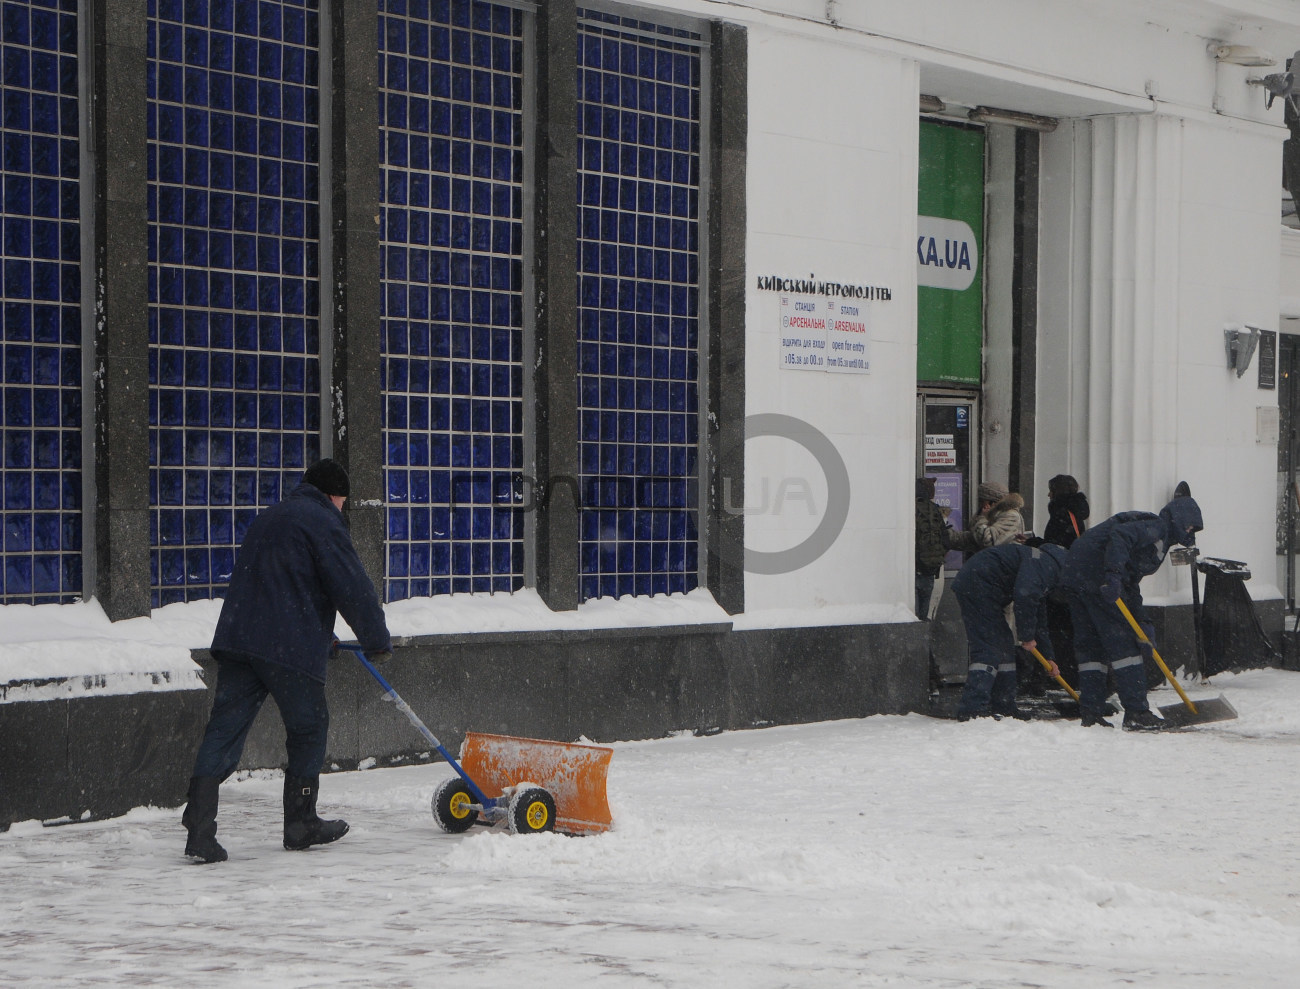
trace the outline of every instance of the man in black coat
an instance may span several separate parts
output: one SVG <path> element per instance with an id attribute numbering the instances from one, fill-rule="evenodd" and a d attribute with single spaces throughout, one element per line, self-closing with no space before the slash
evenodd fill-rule
<path id="1" fill-rule="evenodd" d="M 966 683 L 958 706 L 958 720 L 989 716 L 1027 719 L 1029 715 L 1016 707 L 1017 669 L 1015 647 L 1017 637 L 1026 650 L 1038 647 L 1050 658 L 1052 653 L 1046 625 L 1045 598 L 1058 583 L 1066 552 L 1047 542 L 1035 547 L 1015 542 L 983 549 L 967 561 L 953 583 L 953 592 L 960 606 L 968 642 L 969 664 Z M 1007 621 L 1006 606 L 1014 605 L 1015 635 Z"/>
<path id="2" fill-rule="evenodd" d="M 286 729 L 287 766 L 284 785 L 284 848 L 297 850 L 338 840 L 349 830 L 345 821 L 323 821 L 315 813 L 319 775 L 325 756 L 329 717 L 325 691 L 327 659 L 333 647 L 336 612 L 340 612 L 371 659 L 379 662 L 391 655 L 391 641 L 380 602 L 353 545 L 341 511 L 351 486 L 345 468 L 328 458 L 309 466 L 301 483 L 284 500 L 259 514 L 250 526 L 240 548 L 210 650 L 219 668 L 212 712 L 197 755 L 182 821 L 189 834 L 184 854 L 203 863 L 227 860 L 227 852 L 215 839 L 219 784 L 236 770 L 249 729 L 268 693 L 275 699 Z"/>
<path id="3" fill-rule="evenodd" d="M 1138 638 L 1115 602 L 1121 599 L 1153 643 L 1155 633 L 1143 610 L 1139 585 L 1142 578 L 1158 570 L 1172 544 L 1194 546 L 1195 534 L 1204 527 L 1200 508 L 1190 496 L 1176 497 L 1157 514 L 1138 511 L 1118 513 L 1075 539 L 1068 553 L 1062 582 L 1070 605 L 1078 661 L 1080 700 L 1083 726 L 1114 726 L 1103 718 L 1108 667 L 1124 710 L 1124 730 L 1161 730 L 1165 723 L 1149 709 L 1144 657 L 1152 647 Z"/>
<path id="4" fill-rule="evenodd" d="M 948 535 L 950 531 L 942 508 L 934 502 L 935 492 L 935 479 L 931 477 L 921 477 L 916 480 L 915 551 L 915 609 L 917 618 L 922 621 L 928 621 L 932 595 L 948 549 Z"/>

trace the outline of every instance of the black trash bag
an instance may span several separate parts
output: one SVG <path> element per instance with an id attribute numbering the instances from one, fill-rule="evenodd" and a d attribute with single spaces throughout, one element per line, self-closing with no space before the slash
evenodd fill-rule
<path id="1" fill-rule="evenodd" d="M 1244 562 L 1204 557 L 1196 561 L 1195 566 L 1206 579 L 1201 614 L 1201 640 L 1203 655 L 1203 676 L 1209 677 L 1218 673 L 1271 666 L 1280 660 L 1259 619 L 1245 585 L 1251 574 Z"/>

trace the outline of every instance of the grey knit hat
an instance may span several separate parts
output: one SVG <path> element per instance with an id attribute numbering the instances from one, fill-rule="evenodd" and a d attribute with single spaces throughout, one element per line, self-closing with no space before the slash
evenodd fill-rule
<path id="1" fill-rule="evenodd" d="M 1000 482 L 994 481 L 984 481 L 977 488 L 977 498 L 980 503 L 991 502 L 999 502 L 1009 494 L 1008 488 Z"/>

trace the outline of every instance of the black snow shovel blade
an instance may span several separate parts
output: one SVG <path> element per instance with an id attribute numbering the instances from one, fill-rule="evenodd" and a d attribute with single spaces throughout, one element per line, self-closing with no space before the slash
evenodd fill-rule
<path id="1" fill-rule="evenodd" d="M 1222 693 L 1218 698 L 1204 699 L 1160 707 L 1159 712 L 1169 727 L 1183 727 L 1206 723 L 1236 719 L 1239 714 Z M 1194 711 L 1189 705 L 1194 705 Z"/>
<path id="2" fill-rule="evenodd" d="M 1140 641 L 1148 645 L 1151 649 L 1154 660 L 1168 681 L 1178 693 L 1184 704 L 1160 707 L 1160 713 L 1169 723 L 1168 727 L 1178 727 L 1236 719 L 1238 714 L 1223 695 L 1213 700 L 1192 701 L 1184 691 L 1122 599 L 1117 599 L 1115 603 L 1134 631 Z"/>

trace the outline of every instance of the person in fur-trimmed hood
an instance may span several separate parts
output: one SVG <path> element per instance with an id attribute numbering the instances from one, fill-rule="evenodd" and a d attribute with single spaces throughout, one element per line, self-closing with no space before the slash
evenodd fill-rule
<path id="1" fill-rule="evenodd" d="M 1018 494 L 1009 492 L 1006 486 L 996 481 L 985 481 L 978 486 L 977 497 L 980 506 L 979 513 L 974 519 L 969 530 L 962 532 L 954 547 L 970 553 L 993 546 L 1005 545 L 1016 540 L 1026 532 L 1021 511 L 1024 505 L 1023 498 Z"/>

